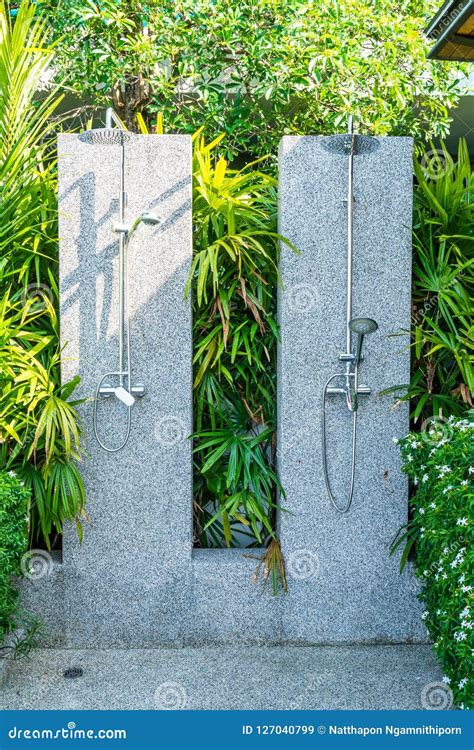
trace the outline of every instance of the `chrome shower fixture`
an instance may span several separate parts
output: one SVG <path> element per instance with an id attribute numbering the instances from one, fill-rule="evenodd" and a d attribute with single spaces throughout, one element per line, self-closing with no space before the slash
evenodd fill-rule
<path id="1" fill-rule="evenodd" d="M 375 332 L 378 328 L 378 324 L 373 319 L 367 318 L 357 318 L 350 320 L 349 325 L 350 330 L 360 336 L 363 336 L 372 332 Z"/>
<path id="2" fill-rule="evenodd" d="M 128 241 L 141 223 L 148 226 L 155 226 L 160 224 L 160 220 L 156 215 L 151 212 L 144 212 L 134 220 L 131 224 L 123 223 L 116 223 L 112 225 L 112 230 L 116 233 L 120 234 L 121 233 L 126 234 Z"/>
<path id="3" fill-rule="evenodd" d="M 359 384 L 359 367 L 363 357 L 362 352 L 364 337 L 378 329 L 378 324 L 372 318 L 352 318 L 353 264 L 353 221 L 354 205 L 353 182 L 353 160 L 355 155 L 371 153 L 379 147 L 378 140 L 369 136 L 361 136 L 354 133 L 352 116 L 348 119 L 348 134 L 333 136 L 323 139 L 323 147 L 331 153 L 348 155 L 347 211 L 347 276 L 346 299 L 346 350 L 339 355 L 339 360 L 346 363 L 344 372 L 337 372 L 328 379 L 323 389 L 322 408 L 322 458 L 324 479 L 329 498 L 334 508 L 341 514 L 346 513 L 351 506 L 354 490 L 356 455 L 357 417 L 360 395 L 370 395 L 371 389 L 366 385 Z M 327 458 L 326 421 L 326 401 L 328 395 L 343 396 L 349 411 L 352 415 L 352 439 L 350 485 L 344 504 L 340 505 L 335 498 L 329 478 Z M 352 334 L 357 336 L 355 350 L 353 346 Z M 339 385 L 331 385 L 335 380 L 339 380 Z"/>
<path id="4" fill-rule="evenodd" d="M 352 319 L 349 323 L 349 329 L 358 336 L 354 364 L 358 366 L 362 358 L 362 349 L 364 336 L 376 331 L 378 328 L 378 324 L 373 319 L 365 318 L 358 318 L 356 319 Z"/>
<path id="5" fill-rule="evenodd" d="M 95 128 L 84 132 L 79 135 L 79 140 L 90 145 L 111 145 L 122 144 L 130 140 L 130 135 L 121 129 L 113 128 L 109 128 Z"/>
<path id="6" fill-rule="evenodd" d="M 105 127 L 101 128 L 93 128 L 79 134 L 79 141 L 93 145 L 114 145 L 118 144 L 122 145 L 126 142 L 130 140 L 130 134 L 124 129 L 121 120 L 110 106 L 106 111 L 105 116 Z"/>
<path id="7" fill-rule="evenodd" d="M 125 131 L 120 120 L 111 107 L 106 112 L 105 127 L 88 130 L 79 135 L 80 141 L 92 145 L 120 145 L 120 185 L 118 219 L 111 230 L 118 235 L 119 265 L 119 302 L 118 367 L 116 371 L 108 372 L 100 377 L 96 390 L 93 411 L 93 427 L 96 440 L 103 449 L 111 453 L 119 451 L 127 444 L 131 429 L 131 411 L 136 399 L 145 396 L 145 386 L 140 383 L 132 384 L 131 348 L 130 327 L 128 307 L 128 251 L 131 237 L 141 223 L 150 226 L 160 224 L 160 219 L 151 212 L 145 212 L 128 224 L 125 219 L 125 211 L 127 200 L 125 189 L 125 145 L 130 139 L 130 134 Z M 125 437 L 117 447 L 109 447 L 99 438 L 97 423 L 98 399 L 113 396 L 127 407 L 127 423 Z M 104 381 L 115 378 L 115 385 Z"/>

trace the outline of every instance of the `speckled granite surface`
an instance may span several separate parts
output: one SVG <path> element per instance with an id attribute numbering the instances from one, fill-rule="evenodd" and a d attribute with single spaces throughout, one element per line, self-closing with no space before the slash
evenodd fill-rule
<path id="1" fill-rule="evenodd" d="M 422 709 L 422 690 L 428 685 L 439 682 L 442 676 L 431 650 L 425 646 L 303 647 L 213 646 L 209 648 L 101 650 L 69 650 L 47 649 L 33 651 L 30 659 L 13 663 L 8 681 L 0 696 L 0 709 L 121 710 L 174 709 L 208 710 L 231 709 L 239 710 L 368 709 Z M 63 672 L 70 667 L 81 667 L 84 675 L 76 680 L 64 679 Z"/>
<path id="2" fill-rule="evenodd" d="M 153 211 L 161 221 L 159 227 L 140 225 L 130 242 L 128 254 L 131 352 L 134 383 L 144 383 L 147 394 L 133 406 L 131 439 L 121 452 L 109 454 L 99 447 L 92 433 L 92 399 L 80 408 L 87 434 L 87 458 L 82 465 L 92 526 L 85 529 L 83 546 L 78 544 L 74 528 L 65 534 L 63 559 L 66 605 L 66 640 L 68 644 L 153 643 L 160 639 L 173 641 L 179 634 L 182 584 L 190 564 L 192 544 L 192 463 L 189 436 L 192 431 L 192 369 L 191 306 L 184 293 L 192 256 L 191 195 L 191 139 L 187 136 L 133 136 L 126 144 L 126 220 L 131 222 L 144 211 Z M 110 227 L 117 219 L 119 187 L 119 146 L 85 144 L 74 135 L 59 136 L 59 177 L 61 336 L 66 345 L 63 377 L 82 376 L 78 395 L 91 399 L 101 374 L 118 369 L 118 242 Z M 126 408 L 114 398 L 100 402 L 98 423 L 102 440 L 117 446 L 126 428 Z"/>
<path id="3" fill-rule="evenodd" d="M 130 246 L 130 297 L 133 369 L 137 381 L 146 384 L 147 396 L 134 407 L 131 440 L 121 453 L 107 454 L 97 446 L 91 430 L 92 401 L 81 407 L 87 434 L 87 457 L 83 466 L 92 526 L 86 526 L 82 548 L 71 529 L 66 532 L 63 561 L 46 567 L 46 577 L 23 583 L 26 605 L 46 622 L 46 644 L 85 648 L 137 646 L 228 644 L 327 644 L 425 642 L 426 636 L 411 570 L 399 577 L 397 559 L 388 557 L 390 541 L 407 516 L 407 488 L 392 439 L 407 430 L 407 409 L 390 410 L 391 399 L 377 396 L 381 389 L 408 380 L 406 340 L 389 336 L 409 324 L 411 241 L 411 140 L 382 138 L 378 150 L 355 157 L 354 315 L 375 317 L 381 329 L 367 340 L 361 378 L 373 388 L 373 395 L 361 403 L 355 496 L 348 516 L 338 517 L 326 496 L 322 477 L 320 424 L 322 384 L 340 366 L 337 358 L 345 343 L 346 187 L 347 159 L 322 149 L 320 138 L 283 138 L 280 154 L 280 230 L 302 250 L 299 256 L 284 249 L 281 266 L 285 289 L 279 300 L 282 341 L 279 353 L 279 469 L 287 494 L 281 519 L 281 536 L 288 567 L 289 595 L 276 598 L 251 580 L 258 561 L 244 556 L 241 550 L 192 550 L 192 458 L 188 435 L 192 432 L 191 310 L 183 295 L 191 258 L 191 144 L 184 136 L 133 136 L 127 147 L 128 218 L 153 209 L 163 221 L 159 228 L 140 226 Z M 101 374 L 117 366 L 117 243 L 109 228 L 117 213 L 118 159 L 117 147 L 92 147 L 71 136 L 60 136 L 61 336 L 66 343 L 63 377 L 81 374 L 80 395 L 90 399 Z M 328 411 L 331 473 L 339 494 L 348 483 L 348 411 L 334 398 Z M 100 430 L 108 440 L 119 439 L 114 430 L 125 428 L 123 408 L 109 401 L 100 405 Z"/>
<path id="4" fill-rule="evenodd" d="M 279 295 L 281 334 L 278 376 L 278 456 L 280 477 L 287 494 L 284 504 L 289 512 L 281 515 L 281 540 L 294 580 L 291 596 L 285 600 L 283 618 L 286 639 L 304 642 L 351 642 L 423 640 L 425 635 L 415 594 L 416 586 L 409 573 L 400 578 L 397 557 L 389 557 L 389 545 L 407 516 L 407 482 L 400 470 L 399 452 L 391 439 L 408 431 L 407 405 L 392 409 L 393 397 L 380 397 L 381 390 L 409 381 L 408 337 L 390 337 L 410 325 L 412 187 L 412 140 L 408 138 L 379 138 L 377 149 L 354 156 L 353 317 L 372 317 L 379 323 L 379 331 L 366 337 L 359 381 L 372 387 L 372 397 L 360 397 L 355 488 L 352 506 L 347 515 L 339 515 L 330 504 L 323 479 L 321 422 L 323 385 L 333 373 L 345 370 L 337 356 L 345 350 L 346 336 L 347 190 L 348 156 L 327 150 L 325 137 L 284 137 L 280 149 L 279 206 L 279 231 L 298 247 L 300 255 L 283 248 L 280 271 L 285 289 Z M 328 458 L 332 483 L 340 505 L 348 489 L 350 478 L 351 418 L 343 396 L 329 396 L 327 407 Z"/>

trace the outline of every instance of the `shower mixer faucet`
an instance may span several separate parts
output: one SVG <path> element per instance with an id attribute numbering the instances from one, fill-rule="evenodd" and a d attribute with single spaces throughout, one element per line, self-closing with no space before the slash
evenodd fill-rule
<path id="1" fill-rule="evenodd" d="M 155 226 L 160 223 L 160 219 L 150 211 L 142 212 L 131 224 L 125 221 L 125 209 L 127 205 L 127 195 L 125 191 L 125 143 L 130 140 L 130 134 L 124 130 L 122 123 L 111 107 L 106 110 L 106 128 L 96 128 L 81 133 L 79 139 L 85 143 L 95 145 L 120 145 L 120 185 L 118 219 L 112 226 L 112 231 L 118 235 L 119 279 L 118 369 L 104 374 L 100 377 L 96 390 L 93 411 L 93 427 L 96 440 L 105 451 L 113 453 L 123 449 L 128 441 L 131 429 L 131 411 L 136 399 L 145 396 L 145 386 L 140 383 L 132 384 L 130 324 L 128 305 L 128 252 L 131 238 L 140 224 Z M 124 438 L 117 447 L 106 446 L 99 436 L 97 425 L 97 412 L 99 399 L 113 396 L 127 407 L 127 424 Z M 115 378 L 115 385 L 105 381 Z"/>
<path id="2" fill-rule="evenodd" d="M 347 205 L 347 277 L 346 300 L 346 350 L 339 355 L 339 360 L 345 363 L 344 371 L 333 373 L 326 382 L 323 390 L 321 431 L 322 435 L 322 457 L 323 473 L 327 492 L 334 509 L 342 514 L 346 513 L 351 505 L 354 491 L 355 477 L 357 425 L 357 414 L 359 407 L 359 395 L 368 396 L 372 393 L 370 387 L 359 383 L 359 367 L 363 358 L 362 351 L 365 336 L 376 331 L 379 325 L 371 318 L 352 318 L 353 254 L 353 221 L 354 205 L 353 176 L 354 156 L 360 153 L 369 153 L 377 149 L 379 145 L 377 140 L 369 136 L 362 136 L 354 134 L 352 117 L 349 117 L 347 134 L 332 136 L 323 140 L 323 147 L 332 153 L 345 155 L 348 159 L 347 199 L 343 202 Z M 335 497 L 329 477 L 326 432 L 326 402 L 328 396 L 343 396 L 349 411 L 352 415 L 352 439 L 350 485 L 344 504 L 339 504 Z M 353 335 L 357 336 L 355 348 L 353 346 Z M 339 385 L 334 385 L 333 381 L 339 381 Z"/>

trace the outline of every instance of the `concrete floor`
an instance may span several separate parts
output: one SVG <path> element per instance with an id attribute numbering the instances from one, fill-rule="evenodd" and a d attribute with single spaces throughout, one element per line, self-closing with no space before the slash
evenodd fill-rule
<path id="1" fill-rule="evenodd" d="M 442 675 L 429 646 L 394 646 L 310 647 L 284 646 L 263 647 L 254 646 L 221 646 L 177 649 L 79 650 L 37 649 L 26 659 L 13 662 L 6 682 L 0 692 L 0 708 L 4 710 L 27 709 L 237 709 L 421 709 L 420 693 L 426 685 L 440 680 Z M 69 667 L 82 667 L 84 676 L 75 679 L 65 679 L 62 672 Z"/>

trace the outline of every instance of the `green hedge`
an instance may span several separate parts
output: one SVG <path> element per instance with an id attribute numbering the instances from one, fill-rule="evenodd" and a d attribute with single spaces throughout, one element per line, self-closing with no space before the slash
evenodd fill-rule
<path id="1" fill-rule="evenodd" d="M 15 630 L 18 624 L 17 617 L 19 602 L 19 594 L 13 582 L 13 576 L 21 576 L 21 561 L 28 549 L 28 536 L 27 511 L 31 494 L 29 490 L 13 471 L 8 472 L 4 471 L 0 473 L 0 649 L 7 634 Z"/>
<path id="2" fill-rule="evenodd" d="M 424 620 L 445 674 L 444 680 L 452 690 L 455 704 L 462 708 L 474 708 L 474 676 L 473 672 L 474 624 L 472 617 L 474 593 L 474 422 L 471 412 L 471 420 L 457 420 L 453 417 L 444 421 L 433 419 L 423 432 L 410 434 L 400 442 L 404 470 L 411 480 L 414 490 L 411 502 L 411 519 L 403 536 L 397 542 L 407 542 L 402 558 L 402 568 L 411 549 L 415 549 L 414 562 L 416 573 L 422 584 L 420 598 L 425 605 Z"/>

